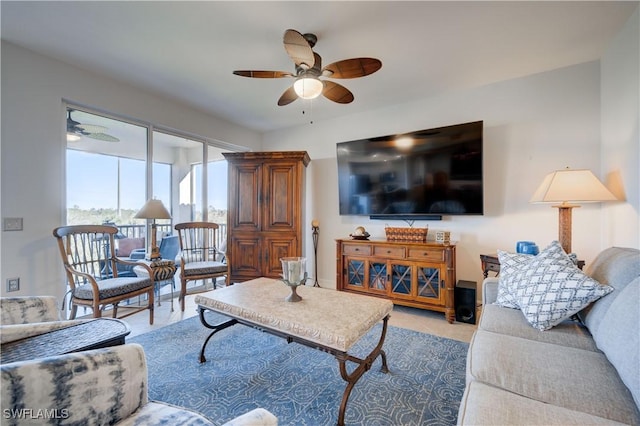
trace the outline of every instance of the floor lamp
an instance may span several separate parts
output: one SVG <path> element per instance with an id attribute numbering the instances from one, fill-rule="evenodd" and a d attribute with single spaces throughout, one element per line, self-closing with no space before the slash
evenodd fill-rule
<path id="1" fill-rule="evenodd" d="M 312 222 L 312 234 L 314 250 L 314 266 L 315 270 L 314 277 L 314 287 L 320 287 L 318 281 L 318 277 L 317 254 L 318 249 L 319 227 L 319 221 L 315 218 Z"/>
<path id="2" fill-rule="evenodd" d="M 151 227 L 151 251 L 147 253 L 146 260 L 156 260 L 161 258 L 161 257 L 157 243 L 157 230 L 156 219 L 170 219 L 171 215 L 160 200 L 154 199 L 149 199 L 133 218 L 148 219 L 152 219 L 153 221 Z"/>
<path id="3" fill-rule="evenodd" d="M 559 203 L 551 206 L 559 209 L 559 241 L 562 247 L 567 254 L 571 253 L 572 221 L 572 209 L 581 206 L 576 203 L 612 201 L 617 199 L 600 181 L 590 170 L 582 169 L 567 169 L 555 171 L 547 175 L 530 200 L 531 203 Z"/>

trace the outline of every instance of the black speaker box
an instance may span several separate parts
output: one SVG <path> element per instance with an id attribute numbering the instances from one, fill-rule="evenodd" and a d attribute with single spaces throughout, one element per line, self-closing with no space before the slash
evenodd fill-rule
<path id="1" fill-rule="evenodd" d="M 455 311 L 456 321 L 472 324 L 476 324 L 476 282 L 472 281 L 459 280 L 455 288 L 454 298 L 455 302 Z"/>

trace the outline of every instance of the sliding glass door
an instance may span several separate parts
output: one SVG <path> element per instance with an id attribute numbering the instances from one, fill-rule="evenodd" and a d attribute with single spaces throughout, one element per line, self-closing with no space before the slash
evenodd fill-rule
<path id="1" fill-rule="evenodd" d="M 84 111 L 68 108 L 67 114 L 66 196 L 67 200 L 67 224 L 88 224 L 111 223 L 119 225 L 135 225 L 136 221 L 133 217 L 146 200 L 146 180 L 147 128 Z M 121 229 L 137 235 L 140 231 L 136 227 Z"/>
<path id="2" fill-rule="evenodd" d="M 160 199 L 173 217 L 169 220 L 157 220 L 162 236 L 173 232 L 173 224 L 190 221 L 211 221 L 221 224 L 221 237 L 226 238 L 227 168 L 222 153 L 228 150 L 216 147 L 203 140 L 173 132 L 162 131 L 149 125 L 137 123 L 74 107 L 68 107 L 66 119 L 67 131 L 67 162 L 66 166 L 67 224 L 88 224 L 111 223 L 117 226 L 124 237 L 137 238 L 146 238 L 146 220 L 133 218 L 148 198 Z"/>

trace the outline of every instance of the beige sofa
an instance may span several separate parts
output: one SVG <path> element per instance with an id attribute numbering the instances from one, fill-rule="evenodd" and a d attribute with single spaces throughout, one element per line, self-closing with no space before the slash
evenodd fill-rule
<path id="1" fill-rule="evenodd" d="M 537 424 L 541 425 L 640 424 L 640 250 L 625 248 L 609 248 L 600 253 L 587 270 L 587 274 L 599 282 L 613 287 L 613 291 L 593 303 L 578 314 L 584 325 L 578 321 L 569 319 L 544 332 L 531 327 L 520 309 L 511 309 L 494 304 L 498 294 L 499 278 L 487 278 L 483 285 L 483 310 L 477 330 L 472 339 L 468 353 L 465 390 L 458 415 L 458 425 L 473 425 Z"/>

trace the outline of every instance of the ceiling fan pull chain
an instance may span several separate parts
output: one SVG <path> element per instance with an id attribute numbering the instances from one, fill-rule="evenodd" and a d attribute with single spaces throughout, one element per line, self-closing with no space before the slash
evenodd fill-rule
<path id="1" fill-rule="evenodd" d="M 303 101 L 305 101 L 305 103 L 308 103 L 309 117 L 309 124 L 313 124 L 313 117 L 312 119 L 313 111 L 313 99 L 308 99 Z M 303 105 L 302 114 L 306 116 L 306 112 L 304 107 Z"/>

